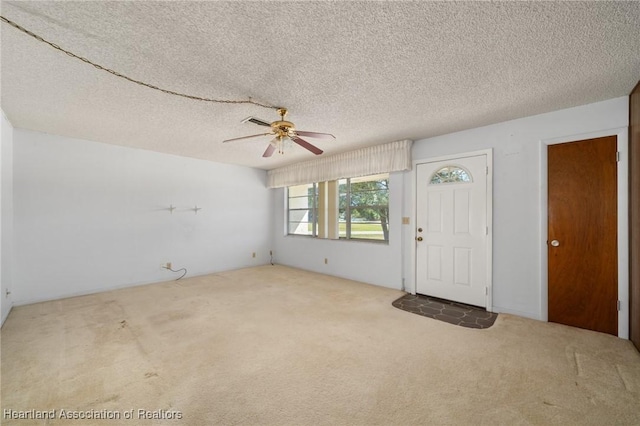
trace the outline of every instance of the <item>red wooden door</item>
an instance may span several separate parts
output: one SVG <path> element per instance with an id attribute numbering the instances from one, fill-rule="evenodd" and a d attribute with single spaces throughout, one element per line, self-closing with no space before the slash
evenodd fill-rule
<path id="1" fill-rule="evenodd" d="M 638 350 L 640 350 L 640 81 L 630 95 L 629 116 L 630 125 L 629 130 L 630 137 L 629 144 L 630 196 L 629 201 L 630 213 L 630 250 L 629 254 L 630 264 L 630 339 Z"/>
<path id="2" fill-rule="evenodd" d="M 618 335 L 617 312 L 618 289 L 617 276 L 617 141 L 615 136 L 548 146 L 548 321 Z"/>

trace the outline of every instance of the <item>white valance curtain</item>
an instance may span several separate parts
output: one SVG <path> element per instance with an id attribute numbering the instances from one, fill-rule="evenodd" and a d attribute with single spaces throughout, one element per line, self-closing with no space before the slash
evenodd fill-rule
<path id="1" fill-rule="evenodd" d="M 348 152 L 320 158 L 313 160 L 295 164 L 268 171 L 267 176 L 267 188 L 276 188 L 296 185 L 335 180 L 342 178 L 363 176 L 411 169 L 411 140 L 402 140 L 385 144 L 363 148 Z"/>

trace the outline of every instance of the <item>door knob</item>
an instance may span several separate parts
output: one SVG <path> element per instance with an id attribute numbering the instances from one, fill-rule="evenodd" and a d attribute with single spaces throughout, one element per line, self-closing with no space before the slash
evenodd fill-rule
<path id="1" fill-rule="evenodd" d="M 415 238 L 417 239 L 415 240 L 419 241 L 423 241 L 423 237 L 419 236 Z"/>
<path id="2" fill-rule="evenodd" d="M 553 240 L 552 239 L 551 244 L 554 247 L 558 247 L 560 244 L 561 243 L 557 240 Z"/>

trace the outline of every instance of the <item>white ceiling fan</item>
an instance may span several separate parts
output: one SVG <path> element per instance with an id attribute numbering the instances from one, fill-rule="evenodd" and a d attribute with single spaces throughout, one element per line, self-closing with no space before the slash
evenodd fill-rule
<path id="1" fill-rule="evenodd" d="M 224 140 L 223 143 L 225 143 L 269 135 L 275 136 L 270 142 L 262 156 L 269 157 L 277 150 L 282 154 L 284 147 L 283 145 L 286 140 L 290 140 L 300 146 L 308 150 L 316 155 L 320 155 L 324 152 L 317 147 L 303 139 L 300 136 L 322 139 L 336 139 L 333 135 L 328 133 L 324 133 L 296 130 L 295 125 L 289 121 L 284 121 L 287 114 L 287 108 L 278 108 L 278 113 L 281 117 L 281 119 L 270 123 L 254 117 L 249 117 L 243 120 L 242 123 L 249 122 L 262 126 L 270 127 L 272 131 L 264 133 L 248 136 Z"/>

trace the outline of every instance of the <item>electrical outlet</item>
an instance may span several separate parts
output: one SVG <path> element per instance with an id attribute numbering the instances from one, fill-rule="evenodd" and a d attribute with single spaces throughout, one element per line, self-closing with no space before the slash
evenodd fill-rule
<path id="1" fill-rule="evenodd" d="M 166 262 L 161 265 L 161 268 L 166 269 L 171 269 L 172 267 L 172 263 L 170 262 Z"/>
<path id="2" fill-rule="evenodd" d="M 253 259 L 254 258 L 256 257 L 256 253 L 254 251 L 252 254 Z"/>
<path id="3" fill-rule="evenodd" d="M 324 264 L 328 264 L 328 258 L 324 258 Z"/>

